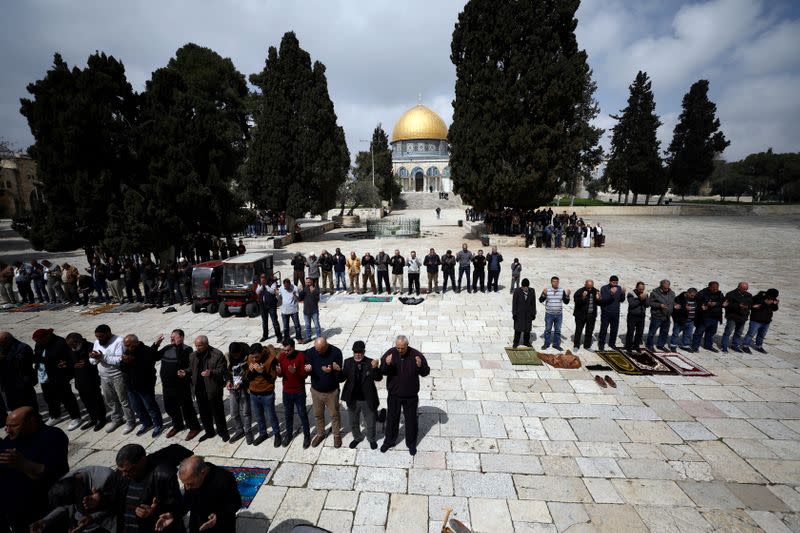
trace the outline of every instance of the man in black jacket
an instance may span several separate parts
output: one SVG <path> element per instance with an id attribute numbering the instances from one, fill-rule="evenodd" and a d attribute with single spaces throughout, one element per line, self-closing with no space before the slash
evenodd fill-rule
<path id="1" fill-rule="evenodd" d="M 592 337 L 597 315 L 597 310 L 600 299 L 600 291 L 593 286 L 593 280 L 586 280 L 584 286 L 575 292 L 574 301 L 575 332 L 574 339 L 574 350 L 580 349 L 581 343 L 581 337 L 583 333 L 583 345 L 585 349 L 590 350 L 592 343 Z"/>
<path id="2" fill-rule="evenodd" d="M 156 523 L 160 514 L 179 512 L 182 506 L 182 497 L 177 477 L 177 467 L 184 460 L 193 455 L 190 450 L 177 444 L 170 445 L 148 455 L 140 444 L 127 444 L 120 449 L 116 457 L 117 470 L 125 479 L 115 491 L 114 500 L 120 515 L 120 521 L 126 531 L 151 532 L 156 530 Z M 175 521 L 170 526 L 160 530 L 173 533 L 184 531 L 183 522 Z M 90 499 L 91 503 L 99 503 Z"/>
<path id="3" fill-rule="evenodd" d="M 638 352 L 641 346 L 645 320 L 646 311 L 650 304 L 648 294 L 644 282 L 638 281 L 634 290 L 627 294 L 628 309 L 627 318 L 627 324 L 625 340 L 625 350 L 629 352 L 634 351 Z"/>
<path id="4" fill-rule="evenodd" d="M 765 291 L 761 291 L 754 297 L 752 302 L 749 327 L 742 345 L 742 351 L 746 353 L 751 353 L 749 347 L 752 343 L 755 334 L 755 346 L 752 348 L 761 353 L 767 353 L 762 344 L 767 333 L 775 311 L 779 309 L 779 290 L 772 288 Z"/>
<path id="5" fill-rule="evenodd" d="M 70 349 L 63 338 L 54 334 L 52 329 L 37 329 L 32 336 L 35 343 L 34 356 L 37 371 L 43 368 L 46 378 L 41 383 L 43 395 L 48 407 L 49 423 L 55 423 L 60 419 L 62 403 L 68 413 L 71 420 L 67 430 L 71 431 L 77 429 L 81 424 L 80 410 L 70 384 L 73 376 L 73 369 L 71 364 Z"/>
<path id="6" fill-rule="evenodd" d="M 23 406 L 32 406 L 38 413 L 38 404 L 34 387 L 36 383 L 36 373 L 34 369 L 34 353 L 30 346 L 18 340 L 8 332 L 0 331 L 0 389 L 3 397 L 0 403 L 0 422 L 5 421 L 8 410 L 13 410 Z"/>
<path id="7" fill-rule="evenodd" d="M 403 279 L 403 272 L 405 265 L 405 259 L 400 253 L 400 251 L 396 249 L 393 256 L 388 260 L 392 270 L 392 285 L 394 294 L 402 293 L 404 284 Z"/>
<path id="8" fill-rule="evenodd" d="M 381 358 L 380 370 L 382 374 L 387 376 L 387 385 L 388 395 L 387 404 L 388 410 L 384 441 L 380 449 L 384 453 L 389 449 L 395 446 L 399 431 L 400 412 L 402 408 L 405 425 L 405 441 L 410 454 L 415 456 L 417 449 L 418 425 L 418 395 L 420 386 L 419 377 L 424 377 L 430 375 L 430 369 L 424 355 L 417 350 L 409 347 L 409 340 L 403 335 L 396 337 L 395 346 L 387 351 Z"/>
<path id="9" fill-rule="evenodd" d="M 672 334 L 670 341 L 670 350 L 674 352 L 679 345 L 681 350 L 691 352 L 691 341 L 694 329 L 694 322 L 696 318 L 698 309 L 697 294 L 697 290 L 693 287 L 678 295 L 675 300 L 675 305 L 672 316 L 674 322 Z"/>
<path id="10" fill-rule="evenodd" d="M 333 271 L 333 257 L 324 249 L 318 258 L 318 262 L 321 273 L 322 283 L 320 287 L 323 293 L 324 292 L 330 291 L 330 295 L 334 293 Z"/>
<path id="11" fill-rule="evenodd" d="M 178 475 L 185 488 L 183 503 L 177 512 L 168 512 L 160 515 L 156 524 L 156 531 L 166 531 L 168 526 L 177 522 L 182 522 L 183 515 L 190 512 L 188 533 L 230 533 L 236 531 L 236 513 L 243 506 L 234 475 L 226 469 L 205 461 L 203 457 L 195 455 L 184 460 L 178 470 Z"/>
<path id="12" fill-rule="evenodd" d="M 441 265 L 443 277 L 442 294 L 446 293 L 447 288 L 448 278 L 451 282 L 451 287 L 454 292 L 456 290 L 455 273 L 456 259 L 451 250 L 447 250 L 441 259 Z"/>
<path id="13" fill-rule="evenodd" d="M 194 341 L 195 349 L 189 357 L 189 366 L 178 371 L 178 377 L 187 377 L 191 381 L 200 417 L 205 433 L 200 437 L 199 442 L 212 438 L 218 433 L 223 442 L 228 442 L 230 438 L 227 425 L 223 400 L 223 389 L 227 372 L 227 366 L 225 358 L 221 351 L 209 345 L 208 337 L 200 334 Z"/>
<path id="14" fill-rule="evenodd" d="M 609 283 L 600 289 L 600 297 L 601 317 L 600 330 L 598 336 L 598 345 L 600 352 L 605 349 L 606 338 L 608 338 L 610 347 L 615 350 L 617 341 L 620 313 L 620 304 L 626 300 L 626 292 L 625 288 L 619 286 L 619 279 L 616 275 L 612 275 L 609 279 Z"/>
<path id="15" fill-rule="evenodd" d="M 426 268 L 428 283 L 428 295 L 435 291 L 437 294 L 439 293 L 438 280 L 439 265 L 441 264 L 441 260 L 438 254 L 436 254 L 435 249 L 431 248 L 428 255 L 427 254 L 423 260 L 423 264 Z"/>
<path id="16" fill-rule="evenodd" d="M 748 292 L 749 286 L 747 282 L 740 282 L 736 289 L 727 293 L 723 304 L 725 308 L 727 320 L 721 342 L 721 351 L 727 354 L 729 345 L 734 352 L 741 352 L 740 346 L 743 330 L 749 316 L 751 307 L 753 302 L 753 296 Z M 731 333 L 733 335 L 732 344 L 730 343 L 731 337 Z"/>
<path id="17" fill-rule="evenodd" d="M 513 347 L 516 348 L 520 343 L 520 336 L 523 346 L 532 347 L 530 336 L 533 322 L 536 316 L 536 297 L 528 279 L 526 278 L 521 281 L 521 287 L 516 288 L 512 297 L 512 315 L 514 326 L 514 332 Z"/>
<path id="18" fill-rule="evenodd" d="M 170 344 L 160 349 L 164 336 L 159 334 L 151 348 L 157 351 L 154 358 L 161 361 L 160 372 L 165 410 L 172 420 L 172 428 L 167 432 L 166 437 L 171 438 L 186 427 L 190 428 L 185 440 L 190 441 L 201 431 L 194 405 L 191 388 L 191 380 L 186 377 L 179 377 L 178 371 L 189 366 L 189 360 L 193 349 L 184 343 L 185 335 L 182 329 L 174 329 L 170 335 Z"/>
<path id="19" fill-rule="evenodd" d="M 389 271 L 388 271 L 390 256 L 383 250 L 381 250 L 376 258 L 377 283 L 378 293 L 382 293 L 384 286 L 387 294 L 391 292 L 391 288 L 389 278 Z"/>
<path id="20" fill-rule="evenodd" d="M 485 269 L 487 262 L 482 249 L 480 249 L 472 259 L 472 264 L 474 268 L 473 273 L 473 279 L 472 284 L 473 288 L 477 293 L 478 287 L 478 281 L 480 281 L 480 291 L 485 293 L 485 275 L 486 277 Z"/>
<path id="21" fill-rule="evenodd" d="M 163 431 L 163 420 L 160 407 L 155 397 L 155 389 L 156 377 L 155 366 L 156 356 L 154 350 L 139 341 L 137 335 L 129 334 L 123 340 L 124 349 L 120 369 L 125 376 L 128 389 L 129 400 L 132 408 L 141 422 L 141 427 L 137 432 L 137 436 L 141 436 L 153 428 L 152 438 L 157 438 Z"/>
<path id="22" fill-rule="evenodd" d="M 282 339 L 281 328 L 278 319 L 278 300 L 279 288 L 278 284 L 274 278 L 274 274 L 268 278 L 267 274 L 260 274 L 259 283 L 256 289 L 256 294 L 259 300 L 259 304 L 262 322 L 262 335 L 260 342 L 264 341 L 269 337 L 268 330 L 269 321 L 271 318 L 278 342 Z"/>
<path id="23" fill-rule="evenodd" d="M 719 288 L 719 282 L 713 281 L 708 284 L 707 288 L 702 289 L 698 294 L 699 311 L 695 322 L 696 328 L 693 335 L 692 342 L 692 350 L 697 351 L 701 345 L 701 341 L 704 349 L 715 353 L 719 351 L 713 345 L 713 340 L 722 317 L 724 304 L 724 297 Z"/>
<path id="24" fill-rule="evenodd" d="M 93 349 L 93 344 L 86 340 L 81 334 L 73 332 L 66 336 L 66 342 L 70 349 L 70 363 L 74 369 L 75 385 L 82 403 L 86 409 L 89 419 L 80 429 L 85 430 L 91 428 L 95 431 L 102 429 L 107 424 L 106 407 L 101 392 L 101 384 L 97 365 L 90 364 L 90 354 Z"/>
<path id="25" fill-rule="evenodd" d="M 350 422 L 353 439 L 349 446 L 354 450 L 363 439 L 360 425 L 361 413 L 363 412 L 368 440 L 372 449 L 377 449 L 376 432 L 376 422 L 379 400 L 375 383 L 382 380 L 382 375 L 379 368 L 379 360 L 370 358 L 365 356 L 365 343 L 359 340 L 353 344 L 353 357 L 346 359 L 338 376 L 339 381 L 344 383 L 340 398 L 348 407 Z"/>

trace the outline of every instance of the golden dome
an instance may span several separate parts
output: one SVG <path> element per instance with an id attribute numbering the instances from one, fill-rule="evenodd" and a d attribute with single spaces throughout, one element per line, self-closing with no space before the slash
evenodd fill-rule
<path id="1" fill-rule="evenodd" d="M 448 129 L 441 117 L 433 111 L 422 104 L 418 104 L 404 113 L 396 123 L 392 132 L 391 142 L 416 139 L 426 139 L 447 140 Z"/>

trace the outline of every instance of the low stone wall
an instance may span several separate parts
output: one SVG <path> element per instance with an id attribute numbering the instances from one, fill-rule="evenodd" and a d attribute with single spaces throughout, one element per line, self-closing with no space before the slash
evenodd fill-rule
<path id="1" fill-rule="evenodd" d="M 800 214 L 800 205 L 764 205 L 742 204 L 737 205 L 729 204 L 674 204 L 667 206 L 659 206 L 655 205 L 647 206 L 626 206 L 620 205 L 616 206 L 552 206 L 553 212 L 557 214 L 565 211 L 569 213 L 575 212 L 579 217 L 588 216 L 720 216 L 757 215 L 793 215 Z"/>
<path id="2" fill-rule="evenodd" d="M 360 217 L 361 223 L 369 219 L 383 218 L 383 208 L 358 208 L 354 210 L 353 215 Z M 335 216 L 339 215 L 341 209 L 332 209 L 327 212 L 327 218 L 331 219 Z M 349 209 L 345 209 L 345 213 L 349 212 Z"/>
<path id="3" fill-rule="evenodd" d="M 301 221 L 301 234 L 303 241 L 308 240 L 332 230 L 336 227 L 333 221 L 323 221 L 319 222 L 309 223 L 306 227 Z M 292 235 L 287 234 L 287 235 L 274 238 L 274 248 L 279 249 L 295 241 Z"/>
<path id="4" fill-rule="evenodd" d="M 524 247 L 526 246 L 526 242 L 524 236 L 514 236 L 494 234 L 489 234 L 489 246 Z"/>

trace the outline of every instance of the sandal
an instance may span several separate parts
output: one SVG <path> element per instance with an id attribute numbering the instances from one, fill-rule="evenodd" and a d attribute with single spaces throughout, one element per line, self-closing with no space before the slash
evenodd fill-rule
<path id="1" fill-rule="evenodd" d="M 602 377 L 598 375 L 594 376 L 594 381 L 602 388 L 607 388 L 607 384 L 606 383 Z"/>
<path id="2" fill-rule="evenodd" d="M 608 375 L 606 375 L 605 378 L 605 382 L 613 388 L 616 388 L 617 386 L 614 380 Z"/>

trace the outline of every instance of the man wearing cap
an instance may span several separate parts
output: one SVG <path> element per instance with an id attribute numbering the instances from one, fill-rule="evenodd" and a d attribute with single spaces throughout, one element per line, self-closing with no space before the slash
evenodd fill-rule
<path id="1" fill-rule="evenodd" d="M 30 346 L 14 337 L 8 332 L 2 331 L 0 335 L 0 390 L 2 394 L 0 401 L 0 423 L 6 420 L 7 409 L 12 410 L 27 405 L 38 411 L 38 404 L 34 387 L 36 383 L 36 373 L 34 369 L 34 354 Z"/>
<path id="2" fill-rule="evenodd" d="M 619 279 L 616 275 L 612 275 L 609 279 L 609 283 L 600 288 L 600 299 L 599 303 L 601 310 L 601 318 L 600 329 L 598 335 L 598 347 L 601 352 L 605 349 L 606 339 L 609 338 L 609 345 L 612 349 L 616 349 L 618 334 L 620 314 L 620 304 L 626 300 L 626 292 L 625 288 L 619 286 Z"/>
<path id="3" fill-rule="evenodd" d="M 95 340 L 90 356 L 90 363 L 97 366 L 101 381 L 101 389 L 107 406 L 111 407 L 112 412 L 110 425 L 106 430 L 109 434 L 125 423 L 124 435 L 132 432 L 136 425 L 135 417 L 128 398 L 128 389 L 125 378 L 120 368 L 124 351 L 123 340 L 120 336 L 113 335 L 108 325 L 102 324 L 95 329 Z"/>
<path id="4" fill-rule="evenodd" d="M 338 373 L 342 370 L 343 358 L 342 353 L 339 348 L 328 343 L 326 337 L 320 337 L 315 340 L 314 346 L 305 352 L 306 363 L 305 368 L 306 373 L 311 375 L 311 391 L 314 414 L 316 421 L 316 433 L 311 446 L 316 447 L 324 441 L 326 435 L 325 428 L 325 410 L 329 410 L 331 417 L 331 426 L 334 439 L 334 448 L 340 448 L 342 443 L 339 404 L 339 384 Z"/>
<path id="5" fill-rule="evenodd" d="M 751 353 L 749 348 L 752 344 L 755 335 L 755 344 L 752 348 L 761 353 L 767 353 L 763 346 L 763 341 L 767 333 L 775 311 L 779 309 L 779 290 L 772 288 L 766 291 L 761 291 L 754 296 L 752 302 L 749 327 L 742 344 L 742 351 L 746 353 Z"/>
<path id="6" fill-rule="evenodd" d="M 343 383 L 341 398 L 348 407 L 351 430 L 354 439 L 348 446 L 354 450 L 363 439 L 360 425 L 361 413 L 363 412 L 367 436 L 370 446 L 373 450 L 377 448 L 376 433 L 376 421 L 379 402 L 375 383 L 382 380 L 378 359 L 372 359 L 365 356 L 365 343 L 360 340 L 354 343 L 352 348 L 353 356 L 345 360 L 342 371 L 337 378 Z"/>
<path id="7" fill-rule="evenodd" d="M 278 341 L 282 338 L 281 331 L 281 327 L 278 320 L 278 301 L 279 287 L 273 276 L 268 279 L 267 274 L 261 274 L 258 285 L 256 288 L 256 293 L 259 300 L 262 323 L 262 335 L 260 342 L 264 341 L 269 337 L 268 330 L 269 321 L 271 318 Z"/>
<path id="8" fill-rule="evenodd" d="M 71 420 L 67 430 L 71 431 L 77 429 L 80 425 L 81 420 L 80 409 L 70 384 L 73 377 L 73 370 L 70 355 L 70 349 L 63 338 L 54 334 L 52 329 L 37 329 L 32 336 L 35 343 L 34 352 L 34 358 L 38 372 L 39 372 L 43 395 L 48 406 L 49 423 L 57 423 L 60 416 L 62 403 Z"/>
<path id="9" fill-rule="evenodd" d="M 305 380 L 307 375 L 306 368 L 306 361 L 304 352 L 295 349 L 295 341 L 288 337 L 283 341 L 283 350 L 279 356 L 277 372 L 282 378 L 283 401 L 285 417 L 285 433 L 282 444 L 285 448 L 290 444 L 294 434 L 294 416 L 295 410 L 300 420 L 304 436 L 303 448 L 307 449 L 311 443 L 309 418 L 306 408 Z"/>
<path id="10" fill-rule="evenodd" d="M 415 456 L 417 449 L 418 425 L 418 395 L 420 386 L 419 377 L 424 377 L 430 375 L 430 369 L 424 355 L 416 349 L 410 348 L 408 338 L 402 334 L 396 338 L 395 346 L 387 351 L 381 358 L 380 370 L 382 374 L 387 376 L 387 385 L 388 395 L 387 406 L 388 410 L 384 441 L 380 449 L 383 453 L 395 446 L 399 431 L 400 412 L 402 408 L 405 423 L 405 441 L 410 454 Z"/>

